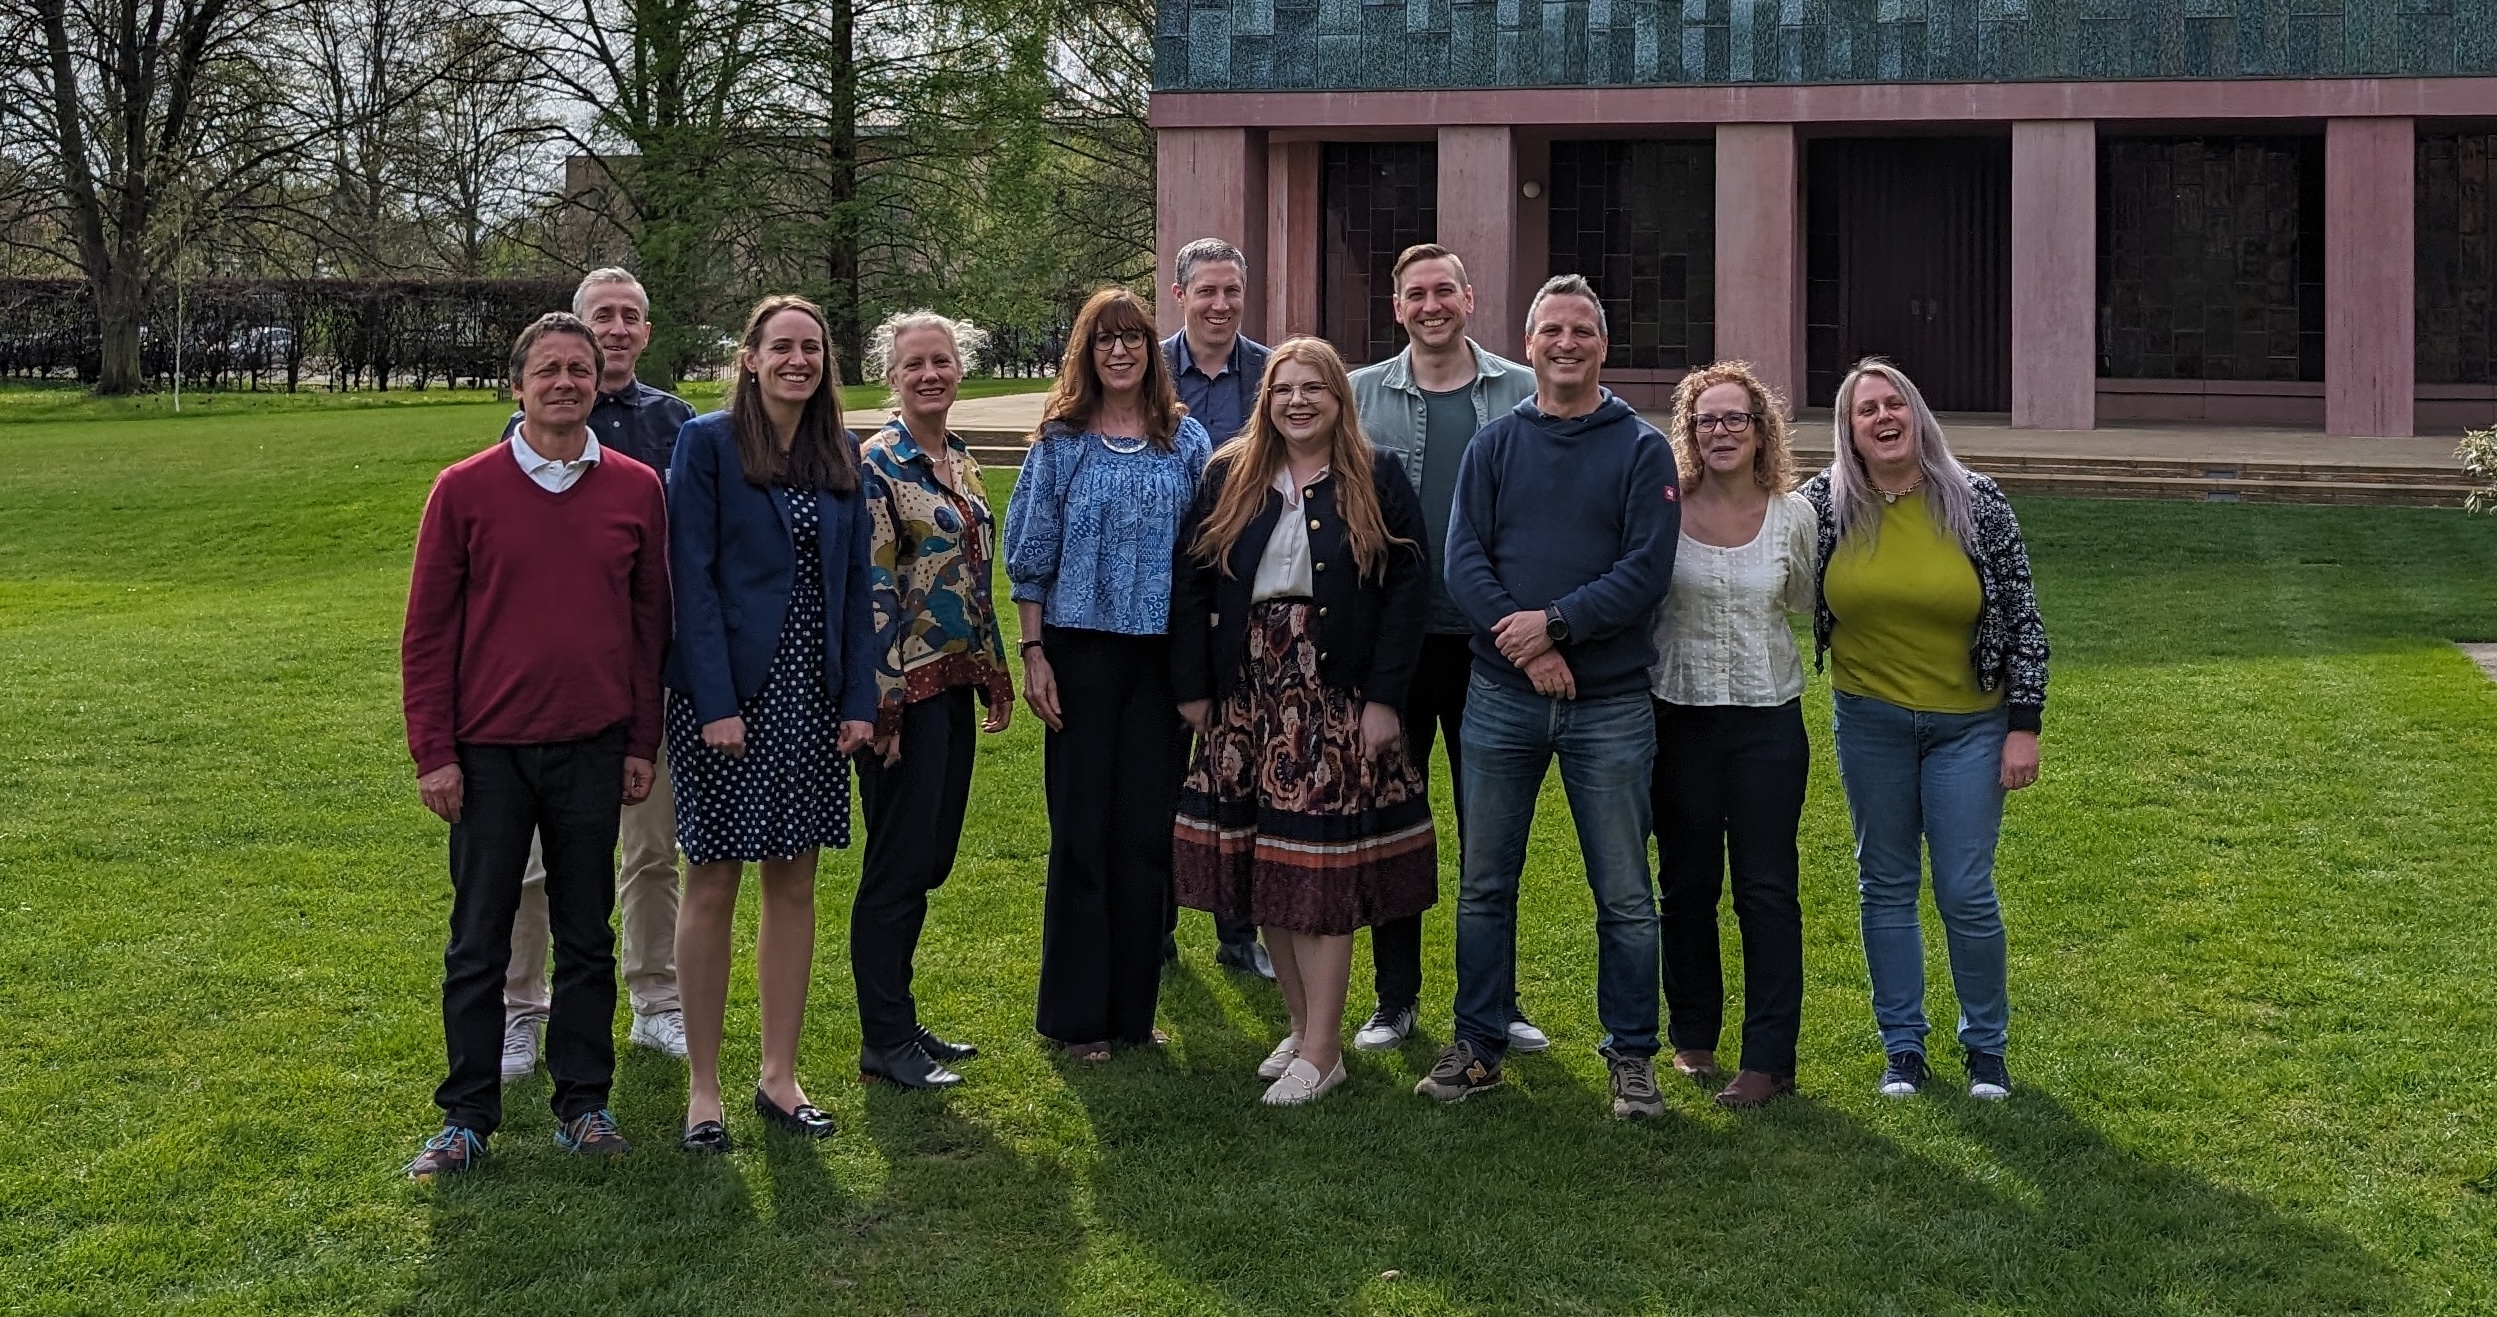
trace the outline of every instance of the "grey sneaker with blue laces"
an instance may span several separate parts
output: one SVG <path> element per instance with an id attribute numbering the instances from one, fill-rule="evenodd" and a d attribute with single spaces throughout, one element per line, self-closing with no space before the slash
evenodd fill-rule
<path id="1" fill-rule="evenodd" d="M 443 1175 L 464 1173 L 474 1169 L 486 1156 L 485 1141 L 468 1127 L 447 1126 L 426 1141 L 419 1153 L 402 1170 L 412 1181 L 427 1183 Z"/>
<path id="2" fill-rule="evenodd" d="M 582 1155 L 619 1157 L 631 1152 L 631 1144 L 622 1136 L 610 1111 L 600 1108 L 561 1122 L 555 1131 L 554 1142 L 566 1151 Z"/>

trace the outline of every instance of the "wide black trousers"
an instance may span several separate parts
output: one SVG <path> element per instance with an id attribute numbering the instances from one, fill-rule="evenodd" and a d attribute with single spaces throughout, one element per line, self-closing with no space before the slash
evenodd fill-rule
<path id="1" fill-rule="evenodd" d="M 902 1046 L 916 1040 L 919 1026 L 912 992 L 913 960 L 928 908 L 928 895 L 948 878 L 963 828 L 972 775 L 979 710 L 972 688 L 958 687 L 904 707 L 899 733 L 900 759 L 889 768 L 870 747 L 853 758 L 867 829 L 859 884 L 851 912 L 850 955 L 865 1047 L 876 1049 Z"/>
<path id="2" fill-rule="evenodd" d="M 1472 666 L 1469 637 L 1427 634 L 1401 715 L 1409 754 L 1427 778 L 1434 741 L 1444 731 L 1461 843 L 1464 816 L 1461 730 Z M 1418 914 L 1376 925 L 1372 931 L 1375 993 L 1379 1007 L 1389 1012 L 1417 1002 L 1422 984 L 1422 916 Z"/>
<path id="3" fill-rule="evenodd" d="M 1187 743 L 1169 682 L 1167 639 L 1050 627 L 1042 635 L 1059 694 L 1063 727 L 1045 736 L 1045 783 L 1051 833 L 1036 1025 L 1041 1035 L 1064 1043 L 1145 1042 L 1151 1035 L 1158 996 L 1162 944 L 1173 910 L 1172 867 L 1173 829 Z"/>
<path id="4" fill-rule="evenodd" d="M 1656 705 L 1658 749 L 1652 780 L 1652 807 L 1659 857 L 1662 981 L 1668 1012 L 1668 1037 L 1674 1049 L 1716 1049 L 1722 1032 L 1725 1001 L 1716 910 L 1730 861 L 1732 894 L 1743 950 L 1745 1007 L 1740 1067 L 1780 1075 L 1793 1074 L 1804 984 L 1797 834 L 1811 760 L 1799 700 L 1772 707 Z"/>
<path id="5" fill-rule="evenodd" d="M 460 820 L 449 829 L 449 862 L 454 892 L 443 988 L 443 1016 L 449 1073 L 434 1095 L 447 1123 L 490 1136 L 501 1120 L 500 1058 L 505 1026 L 503 991 L 522 879 L 533 835 L 541 841 L 554 961 L 552 999 L 544 1041 L 554 1114 L 565 1121 L 607 1105 L 614 1067 L 613 1032 L 618 989 L 611 918 L 615 891 L 614 853 L 619 829 L 625 736 L 621 726 L 582 741 L 522 746 L 459 745 L 457 751 L 465 785 Z"/>

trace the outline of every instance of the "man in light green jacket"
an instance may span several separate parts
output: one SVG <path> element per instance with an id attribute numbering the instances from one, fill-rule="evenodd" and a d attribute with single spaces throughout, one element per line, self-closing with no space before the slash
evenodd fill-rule
<path id="1" fill-rule="evenodd" d="M 1399 456 L 1424 506 L 1432 587 L 1428 631 L 1403 714 L 1410 750 L 1426 772 L 1435 735 L 1445 732 L 1460 831 L 1463 825 L 1460 728 L 1471 671 L 1470 623 L 1449 598 L 1444 582 L 1444 551 L 1460 458 L 1476 432 L 1535 393 L 1533 372 L 1478 345 L 1466 335 L 1475 299 L 1460 257 L 1435 243 L 1406 248 L 1393 268 L 1395 318 L 1408 334 L 1408 347 L 1392 359 L 1352 372 L 1351 382 L 1360 423 L 1376 448 Z M 1417 915 L 1374 928 L 1376 1010 L 1354 1039 L 1360 1050 L 1385 1050 L 1399 1045 L 1414 1029 L 1421 983 L 1421 917 Z M 1511 1049 L 1534 1052 L 1550 1045 L 1547 1037 L 1520 1014 L 1509 1027 Z"/>

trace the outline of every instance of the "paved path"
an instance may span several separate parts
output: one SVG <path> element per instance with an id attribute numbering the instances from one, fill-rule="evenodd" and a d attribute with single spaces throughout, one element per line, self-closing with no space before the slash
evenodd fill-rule
<path id="1" fill-rule="evenodd" d="M 1964 458 L 2080 457 L 2107 460 L 2188 460 L 2219 468 L 2255 463 L 2354 464 L 2451 472 L 2460 470 L 2452 438 L 2335 438 L 2309 430 L 2194 424 L 2119 423 L 2091 431 L 2014 430 L 2002 414 L 1973 414 L 1942 417 L 1953 450 Z M 951 421 L 958 431 L 991 445 L 1021 440 L 1038 424 L 1044 395 L 1034 393 L 963 401 L 954 408 Z M 1795 422 L 1798 449 L 1825 454 L 1832 450 L 1832 422 L 1826 409 L 1811 409 Z M 1649 413 L 1650 421 L 1663 422 L 1661 414 Z"/>

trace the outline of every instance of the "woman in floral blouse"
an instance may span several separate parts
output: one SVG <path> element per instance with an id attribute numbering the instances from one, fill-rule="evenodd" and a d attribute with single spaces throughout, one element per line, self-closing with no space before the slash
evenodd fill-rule
<path id="1" fill-rule="evenodd" d="M 913 957 L 927 911 L 928 895 L 949 876 L 964 821 L 974 759 L 974 725 L 993 734 L 1009 726 L 1014 696 L 991 592 L 995 526 L 975 459 L 946 423 L 964 372 L 986 342 L 980 330 L 929 312 L 892 315 L 875 331 L 867 358 L 892 390 L 900 414 L 861 446 L 865 493 L 872 529 L 871 596 L 878 636 L 878 709 L 874 741 L 858 755 L 859 789 L 869 831 L 851 923 L 851 956 L 862 1026 L 861 1075 L 910 1088 L 948 1087 L 962 1082 L 951 1066 L 976 1055 L 976 1047 L 942 1039 L 919 1022 L 911 989 Z"/>

